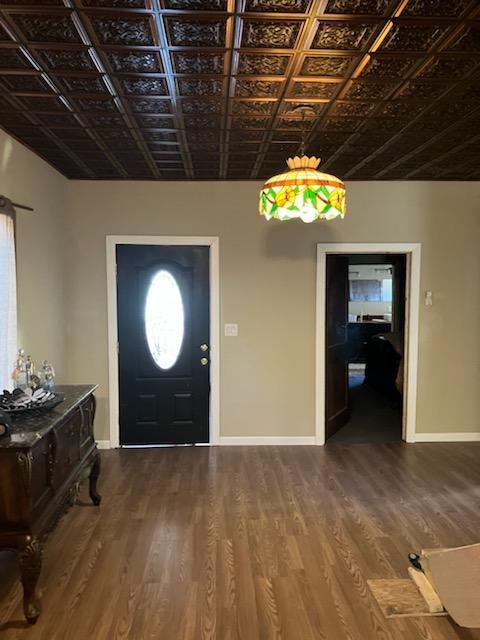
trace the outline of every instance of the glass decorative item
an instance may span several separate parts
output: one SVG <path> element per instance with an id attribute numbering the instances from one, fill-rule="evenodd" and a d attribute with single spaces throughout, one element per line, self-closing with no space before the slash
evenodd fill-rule
<path id="1" fill-rule="evenodd" d="M 272 177 L 266 181 L 260 194 L 259 211 L 267 220 L 274 218 L 284 221 L 298 218 L 307 223 L 320 219 L 331 220 L 338 217 L 343 218 L 345 214 L 345 186 L 343 182 L 334 176 L 320 172 L 317 168 L 320 163 L 320 158 L 303 156 L 296 156 L 287 160 L 289 171 Z"/>

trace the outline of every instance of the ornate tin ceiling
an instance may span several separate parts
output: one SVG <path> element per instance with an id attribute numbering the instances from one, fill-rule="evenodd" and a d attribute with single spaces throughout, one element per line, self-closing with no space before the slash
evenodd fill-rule
<path id="1" fill-rule="evenodd" d="M 323 158 L 322 169 L 346 179 L 480 179 L 480 2 L 473 0 L 0 0 L 0 125 L 70 178 L 133 179 L 260 179 L 284 169 L 286 157 L 299 151 L 302 123 L 293 110 L 300 105 L 309 104 L 316 114 L 306 120 L 308 151 Z"/>

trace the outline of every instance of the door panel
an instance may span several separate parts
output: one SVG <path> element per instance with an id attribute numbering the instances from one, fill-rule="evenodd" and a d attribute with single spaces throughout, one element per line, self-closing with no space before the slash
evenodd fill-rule
<path id="1" fill-rule="evenodd" d="M 209 247 L 194 246 L 117 245 L 117 260 L 120 417 L 120 444 L 173 444 L 208 442 L 209 436 L 209 302 Z M 208 345 L 204 352 L 201 345 Z"/>
<path id="2" fill-rule="evenodd" d="M 348 257 L 339 255 L 328 255 L 326 261 L 326 358 L 326 440 L 345 425 L 349 418 L 348 393 L 348 372 L 347 349 L 348 322 Z"/>

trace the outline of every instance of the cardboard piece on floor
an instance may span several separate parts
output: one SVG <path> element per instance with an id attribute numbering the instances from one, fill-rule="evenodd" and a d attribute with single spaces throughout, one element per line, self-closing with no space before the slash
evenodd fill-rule
<path id="1" fill-rule="evenodd" d="M 438 594 L 444 607 L 459 626 L 470 628 L 480 628 L 480 543 L 462 547 L 441 549 L 423 550 L 421 554 L 421 563 L 427 578 Z"/>
<path id="2" fill-rule="evenodd" d="M 409 566 L 408 571 L 410 577 L 415 584 L 426 603 L 430 613 L 441 613 L 444 609 L 443 605 L 438 595 L 424 573 L 420 570 Z"/>
<path id="3" fill-rule="evenodd" d="M 444 611 L 438 612 L 431 612 L 426 601 L 415 584 L 411 579 L 377 579 L 366 581 L 381 610 L 385 617 L 389 618 L 394 617 L 433 616 L 444 616 L 448 614 Z"/>

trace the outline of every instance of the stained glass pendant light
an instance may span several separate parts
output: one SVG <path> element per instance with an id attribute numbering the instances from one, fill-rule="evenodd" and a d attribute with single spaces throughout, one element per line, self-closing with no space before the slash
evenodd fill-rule
<path id="1" fill-rule="evenodd" d="M 339 217 L 343 218 L 345 214 L 345 186 L 343 182 L 334 176 L 320 172 L 317 168 L 320 163 L 320 158 L 304 156 L 304 137 L 305 133 L 303 129 L 302 144 L 302 155 L 287 159 L 289 171 L 272 177 L 266 181 L 260 193 L 259 212 L 268 220 L 275 218 L 284 221 L 298 218 L 307 223 L 313 222 L 318 219 L 330 220 Z M 304 120 L 307 109 L 300 107 L 302 118 Z"/>

